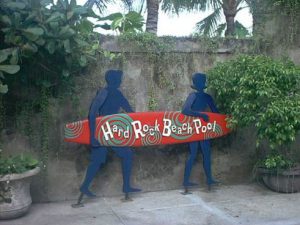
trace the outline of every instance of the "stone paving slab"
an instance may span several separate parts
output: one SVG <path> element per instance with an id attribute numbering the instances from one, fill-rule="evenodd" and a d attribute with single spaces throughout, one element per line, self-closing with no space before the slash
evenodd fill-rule
<path id="1" fill-rule="evenodd" d="M 158 209 L 147 211 L 142 211 L 120 212 L 119 214 L 121 219 L 124 224 L 137 225 L 160 225 L 167 224 L 190 225 L 206 224 L 215 225 L 226 225 L 237 224 L 233 218 L 229 218 L 225 215 L 221 217 L 216 217 L 214 213 L 204 208 L 197 205 L 192 206 L 187 206 L 172 208 L 166 208 Z"/>
<path id="2" fill-rule="evenodd" d="M 245 185 L 220 186 L 210 192 L 203 188 L 194 188 L 191 195 L 181 195 L 182 190 L 175 190 L 155 192 L 141 193 L 133 195 L 133 201 L 129 202 L 120 202 L 123 196 L 103 197 L 85 200 L 85 207 L 73 209 L 70 205 L 75 202 L 68 201 L 64 202 L 33 204 L 29 213 L 23 217 L 15 220 L 4 221 L 0 221 L 0 225 L 97 225 L 186 225 L 274 225 L 300 225 L 300 193 L 290 194 L 280 194 L 270 191 L 264 187 L 257 184 L 243 184 Z"/>

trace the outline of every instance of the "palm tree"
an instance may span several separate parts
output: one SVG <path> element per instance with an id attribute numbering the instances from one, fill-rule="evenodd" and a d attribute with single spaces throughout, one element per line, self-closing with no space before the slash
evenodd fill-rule
<path id="1" fill-rule="evenodd" d="M 212 36 L 217 33 L 218 34 L 222 33 L 225 28 L 225 36 L 236 36 L 236 29 L 238 29 L 238 34 L 242 35 L 248 34 L 247 30 L 242 24 L 235 20 L 236 14 L 241 10 L 247 6 L 242 6 L 248 3 L 246 0 L 182 0 L 184 1 L 176 0 L 164 0 L 162 7 L 164 11 L 170 11 L 178 13 L 183 10 L 187 10 L 189 11 L 194 10 L 205 11 L 211 9 L 214 11 L 208 16 L 201 21 L 197 23 L 197 29 L 201 34 Z M 222 13 L 224 14 L 226 20 L 226 24 L 218 24 L 221 19 Z"/>
<path id="2" fill-rule="evenodd" d="M 146 28 L 146 32 L 151 32 L 149 33 L 157 34 L 157 30 L 158 18 L 159 5 L 161 0 L 147 0 L 147 13 Z"/>

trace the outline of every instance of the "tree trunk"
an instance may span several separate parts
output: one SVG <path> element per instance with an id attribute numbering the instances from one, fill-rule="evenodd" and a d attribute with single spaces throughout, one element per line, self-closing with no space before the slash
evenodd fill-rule
<path id="1" fill-rule="evenodd" d="M 235 36 L 235 25 L 234 16 L 226 16 L 226 22 L 227 28 L 226 26 L 225 36 Z"/>
<path id="2" fill-rule="evenodd" d="M 159 4 L 160 0 L 147 0 L 147 15 L 146 28 L 146 32 L 151 32 L 149 33 L 157 34 L 158 14 L 159 6 Z"/>
<path id="3" fill-rule="evenodd" d="M 236 0 L 224 0 L 223 3 L 223 11 L 226 19 L 226 23 L 227 27 L 225 32 L 225 36 L 234 36 L 235 34 L 235 18 L 237 11 L 237 4 Z"/>

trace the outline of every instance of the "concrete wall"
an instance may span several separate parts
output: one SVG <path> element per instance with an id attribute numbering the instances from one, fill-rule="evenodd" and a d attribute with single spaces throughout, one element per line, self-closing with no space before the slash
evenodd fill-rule
<path id="1" fill-rule="evenodd" d="M 288 56 L 292 61 L 298 65 L 300 64 L 300 25 L 299 23 L 300 19 L 300 15 L 299 10 L 296 9 L 294 14 L 291 14 L 281 7 L 276 7 L 272 1 L 256 0 L 251 1 L 255 2 L 254 13 L 254 19 L 257 23 L 254 32 L 254 36 L 262 38 L 271 44 L 268 50 L 268 54 L 275 58 L 280 58 Z"/>
<path id="2" fill-rule="evenodd" d="M 245 41 L 239 41 L 227 40 L 220 43 L 214 54 L 210 53 L 208 48 L 203 43 L 190 39 L 175 39 L 175 44 L 171 51 L 156 60 L 148 57 L 149 54 L 142 49 L 133 51 L 128 48 L 121 48 L 113 37 L 102 38 L 102 45 L 105 49 L 116 52 L 123 52 L 126 57 L 111 61 L 100 57 L 96 65 L 90 67 L 86 73 L 76 78 L 75 93 L 72 98 L 50 99 L 49 150 L 49 157 L 47 166 L 41 174 L 33 179 L 32 191 L 33 201 L 54 201 L 72 199 L 76 199 L 79 193 L 78 189 L 84 177 L 86 168 L 88 164 L 89 151 L 87 146 L 63 142 L 63 126 L 68 122 L 75 121 L 86 117 L 90 103 L 99 88 L 103 87 L 104 83 L 103 74 L 108 69 L 114 68 L 123 70 L 125 75 L 121 89 L 136 111 L 149 111 L 149 101 L 153 102 L 150 109 L 157 111 L 180 110 L 185 99 L 192 90 L 190 86 L 192 73 L 199 71 L 206 71 L 218 62 L 222 62 L 234 57 L 235 52 L 247 51 L 249 43 Z M 135 154 L 134 158 L 132 180 L 133 185 L 141 188 L 145 191 L 163 190 L 181 188 L 185 161 L 187 157 L 188 148 L 186 144 L 177 145 L 134 148 Z M 250 128 L 234 133 L 226 137 L 212 141 L 212 148 L 213 172 L 214 176 L 225 184 L 230 184 L 248 181 L 252 179 L 252 169 L 255 152 L 254 131 Z M 91 189 L 97 194 L 106 196 L 121 194 L 122 180 L 120 159 L 110 152 L 107 162 L 96 177 Z M 9 153 L 29 151 L 40 157 L 39 144 L 34 144 L 30 138 L 19 132 L 8 132 L 4 130 L 1 135 L 3 149 Z M 192 180 L 200 183 L 201 188 L 205 186 L 201 155 L 200 154 L 193 171 Z M 39 139 L 39 115 L 32 115 L 32 125 L 35 129 L 35 137 Z"/>

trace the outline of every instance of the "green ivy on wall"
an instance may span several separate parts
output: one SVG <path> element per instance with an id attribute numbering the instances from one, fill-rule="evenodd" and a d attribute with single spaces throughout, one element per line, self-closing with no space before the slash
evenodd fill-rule
<path id="1" fill-rule="evenodd" d="M 4 127 L 5 123 L 4 125 L 5 119 L 5 109 L 2 96 L 0 93 L 0 133 L 1 131 Z"/>
<path id="2" fill-rule="evenodd" d="M 300 9 L 300 0 L 270 0 L 272 1 L 276 9 L 276 11 L 274 12 L 287 16 L 288 20 L 288 32 L 285 34 L 288 36 L 288 40 L 287 38 L 289 44 L 293 43 L 296 41 L 299 34 L 299 29 Z"/>
<path id="3" fill-rule="evenodd" d="M 151 33 L 124 33 L 118 37 L 118 41 L 123 51 L 123 52 L 130 49 L 130 53 L 137 52 L 141 52 L 146 54 L 151 61 L 155 60 L 162 54 L 164 54 L 171 51 L 174 45 L 174 38 L 168 37 L 166 37 L 160 38 L 155 35 Z"/>
<path id="4" fill-rule="evenodd" d="M 155 95 L 155 91 L 154 87 L 152 87 L 149 92 L 148 106 L 148 110 L 150 111 L 154 111 L 157 110 L 158 104 L 157 99 Z"/>
<path id="5" fill-rule="evenodd" d="M 157 109 L 159 104 L 154 96 L 156 91 L 154 90 L 157 88 L 163 89 L 167 91 L 171 91 L 174 90 L 174 83 L 171 78 L 166 69 L 166 65 L 173 65 L 180 60 L 176 53 L 172 52 L 174 48 L 175 44 L 175 37 L 158 37 L 151 33 L 125 33 L 118 38 L 118 42 L 122 50 L 123 60 L 125 62 L 127 61 L 126 57 L 128 52 L 128 56 L 141 55 L 147 59 L 151 65 L 153 64 L 154 79 L 155 83 L 151 88 L 148 94 L 149 101 L 148 102 L 148 109 L 153 110 Z"/>
<path id="6" fill-rule="evenodd" d="M 41 110 L 41 120 L 42 118 L 41 127 L 41 136 L 40 134 L 41 142 L 41 163 L 43 167 L 43 169 L 46 169 L 48 161 L 49 153 L 49 125 L 50 121 L 49 108 L 49 98 L 50 94 L 49 89 L 45 88 L 43 88 L 41 94 L 40 104 Z"/>

